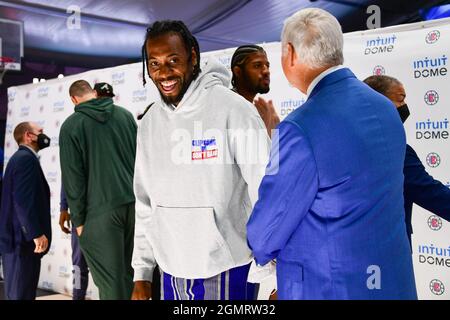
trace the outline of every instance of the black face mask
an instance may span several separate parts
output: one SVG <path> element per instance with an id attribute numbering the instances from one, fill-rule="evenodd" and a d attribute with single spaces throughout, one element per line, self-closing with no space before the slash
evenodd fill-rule
<path id="1" fill-rule="evenodd" d="M 50 138 L 46 135 L 42 133 L 41 133 L 38 135 L 31 133 L 36 136 L 37 136 L 37 142 L 39 150 L 45 149 L 46 148 L 50 146 Z"/>
<path id="2" fill-rule="evenodd" d="M 409 116 L 410 114 L 410 112 L 407 104 L 405 104 L 397 108 L 397 110 L 400 116 L 402 123 L 404 123 Z"/>

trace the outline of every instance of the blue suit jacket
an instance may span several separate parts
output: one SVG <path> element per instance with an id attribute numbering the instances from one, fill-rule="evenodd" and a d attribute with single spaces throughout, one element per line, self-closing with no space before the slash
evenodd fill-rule
<path id="1" fill-rule="evenodd" d="M 448 221 L 450 221 L 450 189 L 435 179 L 427 173 L 425 169 L 413 148 L 407 145 L 404 167 L 404 173 L 405 179 L 404 183 L 405 215 L 405 219 L 409 240 L 413 232 L 412 223 L 412 208 L 414 203 L 435 214 L 443 218 Z"/>
<path id="2" fill-rule="evenodd" d="M 318 83 L 305 103 L 285 119 L 279 126 L 278 136 L 273 139 L 271 159 L 259 190 L 259 198 L 247 226 L 249 243 L 258 264 L 265 264 L 272 259 L 277 258 L 278 298 L 283 299 L 417 299 L 412 261 L 405 227 L 403 201 L 403 166 L 406 142 L 403 127 L 397 112 L 390 101 L 358 80 L 349 69 L 344 68 L 329 74 Z"/>
<path id="3" fill-rule="evenodd" d="M 20 146 L 18 150 L 10 159 L 7 165 L 3 181 L 2 198 L 0 214 L 0 253 L 33 253 L 35 246 L 33 239 L 45 234 L 49 241 L 49 249 L 51 241 L 50 191 L 38 159 L 28 147 Z"/>

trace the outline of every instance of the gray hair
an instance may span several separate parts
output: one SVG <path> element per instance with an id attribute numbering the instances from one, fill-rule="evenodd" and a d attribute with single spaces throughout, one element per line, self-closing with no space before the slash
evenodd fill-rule
<path id="1" fill-rule="evenodd" d="M 288 42 L 293 45 L 299 60 L 314 69 L 329 66 L 334 66 L 343 64 L 344 60 L 343 55 L 343 35 L 341 26 L 336 18 L 326 11 L 318 8 L 308 8 L 299 11 L 285 20 L 281 38 L 284 49 Z"/>

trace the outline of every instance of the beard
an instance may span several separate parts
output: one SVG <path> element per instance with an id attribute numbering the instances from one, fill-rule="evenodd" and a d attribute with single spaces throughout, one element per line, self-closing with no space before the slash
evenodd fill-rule
<path id="1" fill-rule="evenodd" d="M 269 92 L 270 90 L 270 86 L 265 86 L 259 85 L 257 86 L 255 91 L 260 94 L 264 94 Z"/>
<path id="2" fill-rule="evenodd" d="M 160 94 L 161 98 L 165 103 L 170 105 L 171 104 L 176 106 L 182 100 L 192 81 L 192 78 L 187 81 L 186 80 L 185 78 L 182 79 L 182 87 L 178 95 L 176 96 L 165 96 L 161 91 L 157 85 L 157 87 Z"/>

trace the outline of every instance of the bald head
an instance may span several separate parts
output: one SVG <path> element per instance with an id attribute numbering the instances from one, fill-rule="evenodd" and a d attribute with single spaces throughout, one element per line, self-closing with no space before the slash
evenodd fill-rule
<path id="1" fill-rule="evenodd" d="M 73 83 L 72 84 L 69 89 L 69 94 L 74 104 L 77 105 L 84 102 L 97 98 L 97 95 L 88 82 L 84 80 L 78 80 Z"/>

